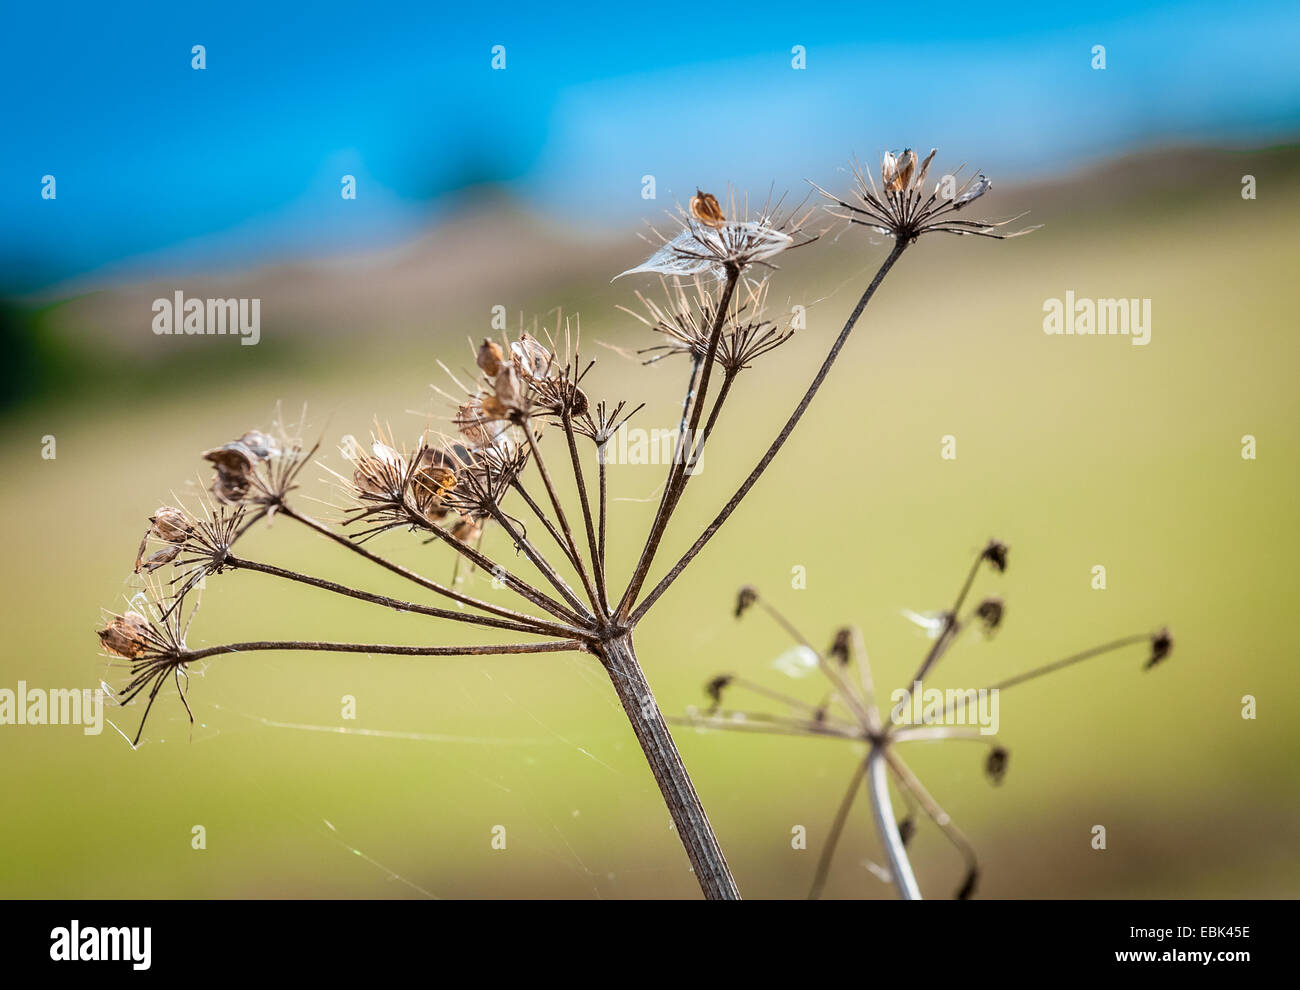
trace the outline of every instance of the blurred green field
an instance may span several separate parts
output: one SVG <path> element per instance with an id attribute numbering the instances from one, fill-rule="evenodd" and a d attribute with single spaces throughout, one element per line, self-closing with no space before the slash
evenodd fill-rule
<path id="1" fill-rule="evenodd" d="M 906 254 L 868 311 L 812 411 L 755 493 L 638 631 L 638 651 L 665 713 L 702 702 L 704 681 L 723 669 L 815 696 L 817 683 L 790 683 L 771 663 L 789 645 L 761 615 L 730 617 L 736 587 L 754 582 L 817 642 L 848 622 L 862 626 L 879 686 L 890 690 L 910 676 L 927 643 L 899 611 L 945 608 L 979 547 L 992 535 L 1011 545 L 1011 568 L 976 585 L 1008 600 L 1007 622 L 994 641 L 963 640 L 933 683 L 976 687 L 1100 641 L 1169 624 L 1177 641 L 1171 660 L 1146 673 L 1140 648 L 1006 693 L 1000 710 L 1011 770 L 1000 788 L 983 779 L 980 749 L 957 743 L 915 746 L 911 763 L 982 854 L 981 897 L 1274 897 L 1300 894 L 1296 646 L 1297 322 L 1299 177 L 1291 151 L 1136 177 L 1137 167 L 987 197 L 986 214 L 1030 205 L 1045 229 L 1011 242 L 931 237 Z M 599 666 L 578 656 L 428 660 L 261 654 L 215 659 L 192 680 L 193 733 L 172 690 L 161 695 L 138 752 L 108 727 L 98 738 L 73 727 L 0 727 L 6 813 L 0 820 L 0 897 L 690 897 L 698 893 L 649 773 Z M 334 468 L 341 435 L 366 435 L 376 415 L 409 441 L 448 405 L 428 388 L 472 361 L 464 337 L 488 332 L 466 318 L 386 335 L 312 337 L 268 370 L 249 347 L 214 368 L 159 369 L 149 389 L 100 387 L 27 404 L 7 417 L 2 448 L 6 627 L 0 686 L 92 687 L 107 671 L 93 634 L 103 606 L 119 606 L 147 514 L 200 477 L 199 452 L 304 404 Z M 836 742 L 680 731 L 677 739 L 746 897 L 802 897 L 856 754 Z M 809 329 L 744 376 L 660 558 L 661 569 L 696 536 L 785 419 L 887 247 L 856 229 L 793 254 L 774 279 L 772 301 L 809 306 Z M 405 642 L 469 642 L 463 629 L 340 599 L 248 572 L 209 580 L 190 644 L 286 637 Z M 577 310 L 593 357 L 592 396 L 647 400 L 639 426 L 671 427 L 687 368 L 668 360 L 648 370 L 593 342 L 640 347 L 647 332 L 616 308 L 646 283 L 606 285 L 618 264 L 512 307 L 511 315 Z M 1152 298 L 1152 343 L 1043 335 L 1042 303 L 1065 294 Z M 400 596 L 402 584 L 281 520 L 241 544 L 248 555 Z M 613 573 L 627 573 L 650 519 L 659 468 L 614 467 Z M 891 897 L 861 863 L 880 856 L 862 803 L 842 843 L 827 897 Z M 913 856 L 923 891 L 945 897 L 961 879 L 960 860 L 931 826 L 922 825 Z M 391 533 L 375 546 L 436 579 L 453 572 L 445 549 Z M 1260 172 L 1259 200 L 1240 199 L 1241 173 Z M 324 469 L 310 469 L 307 495 L 328 498 Z M 140 706 L 108 715 L 133 735 Z M 1241 459 L 1242 434 L 1258 437 L 1258 460 Z M 1108 590 L 1090 589 L 1092 565 L 1107 566 Z M 341 721 L 342 696 L 356 696 L 360 718 Z M 1090 849 L 1093 825 L 1108 827 L 1108 849 Z M 809 849 L 791 849 L 792 826 L 807 826 Z M 43 435 L 57 436 L 57 460 L 40 459 Z M 939 458 L 944 434 L 957 437 L 957 460 Z M 207 850 L 190 849 L 192 826 L 206 827 Z M 1246 694 L 1258 699 L 1258 719 L 1240 717 Z M 495 825 L 507 827 L 507 849 L 490 848 Z M 506 597 L 476 574 L 474 593 Z M 807 589 L 790 587 L 794 567 L 806 567 Z"/>

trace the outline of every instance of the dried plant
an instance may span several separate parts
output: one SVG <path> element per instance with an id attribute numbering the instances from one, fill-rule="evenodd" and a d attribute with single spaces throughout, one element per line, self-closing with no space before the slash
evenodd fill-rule
<path id="1" fill-rule="evenodd" d="M 211 502 L 196 512 L 165 505 L 150 518 L 136 568 L 157 576 L 172 568 L 150 599 L 153 619 L 134 611 L 113 617 L 100 639 L 107 654 L 133 664 L 128 694 L 151 684 L 150 706 L 169 674 L 180 684 L 187 664 L 199 658 L 255 650 L 310 650 L 440 656 L 576 651 L 591 654 L 604 666 L 655 777 L 705 896 L 735 899 L 738 889 L 633 649 L 633 631 L 738 507 L 790 436 L 822 384 L 871 298 L 905 250 L 924 234 L 936 232 L 1002 237 L 999 224 L 953 218 L 989 188 L 982 175 L 947 197 L 941 181 L 928 196 L 922 188 L 934 152 L 918 167 L 914 152 L 882 158 L 879 187 L 858 167 L 856 205 L 832 197 L 831 213 L 884 232 L 894 244 L 857 302 L 800 402 L 747 477 L 685 553 L 643 594 L 665 535 L 741 372 L 791 339 L 791 332 L 763 314 L 768 282 L 779 255 L 817 240 L 806 228 L 812 209 L 797 217 L 771 202 L 758 211 L 699 192 L 674 219 L 675 231 L 660 237 L 652 258 L 623 275 L 655 273 L 663 280 L 664 300 L 643 299 L 644 321 L 661 336 L 647 361 L 682 353 L 690 363 L 676 446 L 653 521 L 629 578 L 610 593 L 606 449 L 617 431 L 637 410 L 624 401 L 592 399 L 578 335 L 559 323 L 553 333 L 482 342 L 475 354 L 476 380 L 459 387 L 449 435 L 427 432 L 408 450 L 381 429 L 367 447 L 349 439 L 342 451 L 352 470 L 335 475 L 346 503 L 336 526 L 305 513 L 296 491 L 302 470 L 317 452 L 281 429 L 275 437 L 254 430 L 203 455 L 212 465 Z M 188 648 L 179 618 L 185 603 L 209 577 L 242 569 L 379 606 L 523 636 L 522 641 L 483 645 L 417 647 L 303 640 L 273 640 Z M 236 544 L 251 527 L 270 517 L 288 520 L 455 606 L 446 608 L 379 595 L 236 553 Z M 376 537 L 400 529 L 444 546 L 460 565 L 490 573 L 521 600 L 517 609 L 468 595 L 458 579 L 443 585 L 372 551 Z M 496 527 L 533 568 L 525 577 L 483 549 L 485 528 Z M 556 481 L 560 469 L 572 475 L 572 495 Z"/>
<path id="2" fill-rule="evenodd" d="M 978 553 L 951 608 L 932 616 L 911 613 L 910 618 L 927 628 L 934 640 L 910 682 L 892 696 L 887 718 L 882 716 L 861 631 L 856 626 L 839 629 L 825 652 L 816 651 L 798 629 L 751 585 L 740 590 L 735 611 L 737 618 L 756 605 L 768 613 L 807 655 L 828 683 L 819 701 L 811 702 L 731 673 L 717 675 L 705 686 L 711 704 L 703 711 L 693 709 L 677 722 L 705 729 L 840 739 L 866 745 L 866 754 L 858 763 L 834 818 L 815 873 L 809 898 L 818 898 L 825 884 L 838 843 L 860 790 L 866 786 L 877 831 L 889 865 L 868 864 L 876 876 L 895 885 L 901 898 L 921 898 L 906 848 L 916 829 L 917 805 L 961 854 L 965 872 L 954 897 L 965 900 L 974 893 L 980 872 L 973 846 L 902 758 L 898 750 L 904 743 L 949 740 L 974 741 L 985 747 L 984 772 L 993 784 L 1001 783 L 1008 769 L 1009 753 L 987 727 L 968 728 L 977 700 L 1092 658 L 1142 644 L 1148 648 L 1146 670 L 1168 657 L 1173 641 L 1167 629 L 1127 636 L 1071 655 L 982 688 L 951 690 L 920 703 L 922 679 L 932 672 L 964 630 L 977 625 L 990 635 L 1002 624 L 1006 609 L 1001 597 L 985 597 L 963 614 L 981 564 L 1004 573 L 1009 559 L 1006 545 L 993 539 Z M 782 705 L 779 713 L 724 708 L 724 695 L 739 690 Z M 908 809 L 900 820 L 895 817 L 889 787 L 891 776 Z"/>

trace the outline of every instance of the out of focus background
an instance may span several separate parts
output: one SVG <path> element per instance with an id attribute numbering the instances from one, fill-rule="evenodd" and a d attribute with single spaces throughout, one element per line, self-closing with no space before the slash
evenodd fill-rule
<path id="1" fill-rule="evenodd" d="M 1005 693 L 1000 712 L 1011 772 L 993 788 L 968 743 L 917 746 L 912 765 L 981 854 L 984 897 L 1278 897 L 1300 890 L 1296 645 L 1297 236 L 1300 213 L 1300 22 L 1291 3 L 1098 3 L 1057 11 L 1030 4 L 941 5 L 889 17 L 862 5 L 662 5 L 627 13 L 503 4 L 481 12 L 321 3 L 292 14 L 258 4 L 12 10 L 0 50 L 9 98 L 0 109 L 0 321 L 5 630 L 0 689 L 120 686 L 93 633 L 136 590 L 130 568 L 149 513 L 207 483 L 200 452 L 283 415 L 325 442 L 301 494 L 328 501 L 341 438 L 385 424 L 408 443 L 450 416 L 448 369 L 463 374 L 499 306 L 511 327 L 579 319 L 592 396 L 648 403 L 633 425 L 672 428 L 688 368 L 672 360 L 644 368 L 632 352 L 656 341 L 620 308 L 656 280 L 609 280 L 648 254 L 641 235 L 697 189 L 804 200 L 811 181 L 844 192 L 852 156 L 938 146 L 938 174 L 968 162 L 995 182 L 974 213 L 1044 226 L 1013 242 L 930 236 L 905 255 L 872 304 L 814 407 L 755 493 L 638 631 L 638 651 L 665 713 L 704 703 L 704 682 L 727 670 L 816 701 L 822 685 L 785 674 L 788 641 L 759 614 L 732 619 L 735 589 L 754 582 L 817 643 L 848 622 L 861 626 L 881 688 L 903 685 L 929 645 L 903 612 L 945 608 L 988 537 L 1011 545 L 1009 572 L 981 574 L 975 592 L 1003 595 L 1008 617 L 994 640 L 962 640 L 935 683 L 974 688 L 1093 644 L 1168 624 L 1177 642 L 1171 659 L 1147 672 L 1140 647 Z M 214 659 L 192 677 L 193 728 L 170 686 L 161 693 L 139 749 L 130 747 L 142 706 L 108 711 L 104 732 L 0 724 L 0 895 L 14 897 L 691 897 L 698 892 L 645 763 L 599 666 L 579 656 L 425 659 L 264 653 Z M 858 752 L 833 742 L 682 730 L 680 746 L 747 897 L 802 897 Z M 775 317 L 806 307 L 807 329 L 744 375 L 659 559 L 666 567 L 714 514 L 790 412 L 888 246 L 862 229 L 833 228 L 816 244 L 779 258 L 770 296 Z M 465 642 L 465 630 L 237 572 L 208 581 L 190 645 L 279 637 L 422 643 Z M 406 588 L 283 521 L 241 543 L 248 555 L 388 594 Z M 1151 339 L 1045 336 L 1043 304 L 1066 294 L 1151 299 Z M 185 296 L 261 299 L 261 340 L 154 335 L 152 301 Z M 627 573 L 650 521 L 660 468 L 613 467 L 612 571 Z M 864 864 L 880 856 L 863 802 L 847 827 L 826 896 L 891 897 Z M 924 823 L 912 849 L 923 891 L 945 897 L 960 883 L 960 858 Z M 441 581 L 454 573 L 446 548 L 391 533 L 373 546 Z M 472 593 L 505 598 L 483 574 L 468 574 Z"/>

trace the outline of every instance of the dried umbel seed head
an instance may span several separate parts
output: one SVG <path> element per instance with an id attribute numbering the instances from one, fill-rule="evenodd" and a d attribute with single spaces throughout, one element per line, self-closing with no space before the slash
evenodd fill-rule
<path id="1" fill-rule="evenodd" d="M 1003 620 L 1005 612 L 1005 603 L 1000 597 L 992 596 L 983 600 L 976 609 L 976 615 L 983 623 L 985 631 L 990 633 L 997 629 Z"/>
<path id="2" fill-rule="evenodd" d="M 758 597 L 757 589 L 752 586 L 745 586 L 740 589 L 737 599 L 735 610 L 735 618 L 741 618 L 745 612 L 757 601 Z"/>
<path id="3" fill-rule="evenodd" d="M 1000 573 L 1005 572 L 1007 567 L 1009 547 L 997 540 L 990 540 L 982 552 L 982 558 L 990 563 Z"/>
<path id="4" fill-rule="evenodd" d="M 697 188 L 697 194 L 691 198 L 689 205 L 692 216 L 700 222 L 715 229 L 720 229 L 727 220 L 716 197 Z"/>
<path id="5" fill-rule="evenodd" d="M 152 630 L 147 618 L 138 612 L 131 610 L 122 615 L 113 617 L 105 628 L 98 633 L 101 645 L 109 653 L 130 660 L 135 660 L 148 645 Z"/>
<path id="6" fill-rule="evenodd" d="M 851 649 L 852 631 L 846 627 L 837 631 L 828 652 L 828 656 L 836 661 L 842 666 L 848 666 L 851 656 Z"/>
<path id="7" fill-rule="evenodd" d="M 1004 748 L 999 746 L 992 749 L 986 758 L 985 765 L 985 773 L 994 784 L 1000 784 L 1004 778 L 1006 773 L 1009 759 L 1009 752 Z"/>
<path id="8" fill-rule="evenodd" d="M 1151 643 L 1152 651 L 1145 666 L 1147 670 L 1163 660 L 1170 654 L 1173 644 L 1173 639 L 1168 629 L 1164 628 L 1152 637 Z"/>
<path id="9" fill-rule="evenodd" d="M 504 360 L 504 355 L 501 347 L 492 340 L 485 338 L 482 342 L 477 353 L 476 362 L 479 368 L 490 377 L 495 377 L 499 371 Z"/>

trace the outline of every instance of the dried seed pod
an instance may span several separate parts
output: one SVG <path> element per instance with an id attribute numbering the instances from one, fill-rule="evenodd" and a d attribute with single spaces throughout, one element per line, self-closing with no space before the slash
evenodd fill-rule
<path id="1" fill-rule="evenodd" d="M 909 815 L 898 822 L 898 828 L 901 842 L 905 849 L 916 834 L 916 824 L 914 819 Z"/>
<path id="2" fill-rule="evenodd" d="M 1009 547 L 997 540 L 990 540 L 982 553 L 982 558 L 990 562 L 999 572 L 1005 572 L 1007 567 Z"/>
<path id="3" fill-rule="evenodd" d="M 180 547 L 193 531 L 193 527 L 185 513 L 178 508 L 170 506 L 161 506 L 149 520 L 149 526 L 141 541 L 135 564 L 135 572 L 139 573 L 148 541 L 151 536 L 171 545 L 150 557 L 148 570 L 152 571 L 173 559 L 178 555 Z"/>
<path id="4" fill-rule="evenodd" d="M 135 570 L 138 574 L 142 568 L 146 573 L 150 573 L 175 559 L 180 553 L 182 548 L 180 544 L 168 546 L 156 552 L 143 562 L 138 557 Z"/>
<path id="5" fill-rule="evenodd" d="M 986 632 L 991 633 L 998 628 L 1002 621 L 1005 613 L 1005 605 L 1002 599 L 994 595 L 983 600 L 976 609 L 976 615 L 982 621 Z"/>
<path id="6" fill-rule="evenodd" d="M 745 611 L 757 601 L 758 597 L 757 589 L 748 585 L 741 588 L 738 594 L 735 610 L 735 617 L 738 618 L 742 617 Z"/>
<path id="7" fill-rule="evenodd" d="M 227 504 L 235 504 L 243 500 L 249 493 L 251 486 L 251 478 L 248 473 L 228 472 L 218 468 L 211 490 L 218 500 Z"/>
<path id="8" fill-rule="evenodd" d="M 469 446 L 476 449 L 488 446 L 493 442 L 494 432 L 491 428 L 491 420 L 502 416 L 490 416 L 483 406 L 490 398 L 495 405 L 495 397 L 488 395 L 480 395 L 471 398 L 459 407 L 454 422 Z"/>
<path id="9" fill-rule="evenodd" d="M 985 767 L 985 773 L 994 784 L 1000 784 L 1005 776 L 1009 759 L 1009 752 L 1004 748 L 999 746 L 992 749 L 986 758 Z"/>
<path id="10" fill-rule="evenodd" d="M 512 364 L 503 364 L 494 378 L 494 397 L 498 406 L 508 411 L 515 411 L 521 409 L 524 403 L 520 374 Z"/>
<path id="11" fill-rule="evenodd" d="M 373 455 L 359 454 L 356 459 L 356 467 L 354 471 L 354 485 L 359 494 L 366 495 L 394 497 L 399 495 L 406 470 L 405 461 L 396 451 L 384 444 L 376 442 L 372 446 Z"/>
<path id="12" fill-rule="evenodd" d="M 253 457 L 260 461 L 266 460 L 278 453 L 278 447 L 274 439 L 261 431 L 251 430 L 242 435 L 238 442 L 253 455 Z"/>
<path id="13" fill-rule="evenodd" d="M 504 355 L 501 346 L 486 337 L 482 342 L 477 353 L 476 362 L 479 368 L 490 378 L 496 376 L 504 360 Z"/>
<path id="14" fill-rule="evenodd" d="M 727 222 L 716 196 L 697 189 L 697 194 L 691 198 L 689 205 L 691 213 L 696 219 L 707 226 L 716 229 L 720 228 Z"/>
<path id="15" fill-rule="evenodd" d="M 895 191 L 905 191 L 910 185 L 912 177 L 917 164 L 917 156 L 910 148 L 903 151 L 898 160 L 898 169 L 896 181 L 897 187 Z"/>
<path id="16" fill-rule="evenodd" d="M 833 641 L 828 650 L 828 657 L 837 660 L 841 666 L 847 666 L 850 661 L 851 653 L 851 647 L 852 631 L 846 627 L 837 631 Z"/>
<path id="17" fill-rule="evenodd" d="M 569 394 L 568 398 L 570 414 L 574 416 L 582 416 L 586 415 L 590 408 L 590 402 L 585 392 L 576 383 L 569 386 Z"/>
<path id="18" fill-rule="evenodd" d="M 108 652 L 123 658 L 132 660 L 136 659 L 148 644 L 152 631 L 149 621 L 141 613 L 131 610 L 122 615 L 113 617 L 105 628 L 98 633 L 102 647 Z"/>
<path id="19" fill-rule="evenodd" d="M 518 340 L 510 343 L 512 363 L 521 378 L 528 382 L 538 378 L 549 377 L 554 359 L 552 353 L 535 338 L 524 331 Z"/>
<path id="20" fill-rule="evenodd" d="M 450 510 L 443 501 L 443 496 L 456 486 L 457 480 L 454 460 L 442 450 L 426 447 L 420 452 L 410 477 L 410 485 L 417 507 L 430 521 L 444 519 Z"/>
<path id="21" fill-rule="evenodd" d="M 706 691 L 713 703 L 712 708 L 709 710 L 714 713 L 721 704 L 722 700 L 722 693 L 728 685 L 729 686 L 733 679 L 733 675 L 725 674 L 716 676 L 706 684 Z"/>
<path id="22" fill-rule="evenodd" d="M 1172 649 L 1173 639 L 1167 628 L 1163 629 L 1152 637 L 1151 642 L 1152 651 L 1144 669 L 1148 669 L 1159 663 L 1169 655 Z"/>

